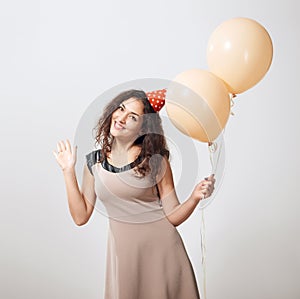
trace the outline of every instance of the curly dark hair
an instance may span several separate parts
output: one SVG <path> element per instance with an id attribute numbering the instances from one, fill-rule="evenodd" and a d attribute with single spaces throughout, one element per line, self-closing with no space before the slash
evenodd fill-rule
<path id="1" fill-rule="evenodd" d="M 111 150 L 114 138 L 110 133 L 110 128 L 113 112 L 117 110 L 120 104 L 127 99 L 134 98 L 141 101 L 144 107 L 143 112 L 143 121 L 140 133 L 137 139 L 135 140 L 134 145 L 138 145 L 142 148 L 139 156 L 143 162 L 137 165 L 136 166 L 136 171 L 143 177 L 151 172 L 151 177 L 154 182 L 157 175 L 161 168 L 161 162 L 163 157 L 169 158 L 169 152 L 163 130 L 160 116 L 152 107 L 144 91 L 132 89 L 120 93 L 109 103 L 105 106 L 103 113 L 94 129 L 96 131 L 95 144 L 100 146 L 101 155 L 100 156 L 100 162 L 104 161 Z"/>

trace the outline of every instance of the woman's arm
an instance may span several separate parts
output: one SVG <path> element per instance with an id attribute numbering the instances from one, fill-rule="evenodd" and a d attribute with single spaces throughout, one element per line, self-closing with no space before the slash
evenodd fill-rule
<path id="1" fill-rule="evenodd" d="M 165 163 L 164 174 L 157 184 L 159 191 L 164 211 L 168 219 L 174 226 L 178 226 L 188 218 L 192 213 L 201 199 L 202 198 L 210 196 L 214 188 L 213 186 L 215 181 L 213 175 L 197 184 L 190 197 L 182 203 L 179 202 L 174 185 L 173 177 L 172 172 L 169 161 L 166 159 L 164 159 Z"/>
<path id="2" fill-rule="evenodd" d="M 86 224 L 91 216 L 94 209 L 95 199 L 96 201 L 96 195 L 94 191 L 94 177 L 90 173 L 87 166 L 85 164 L 84 169 L 82 185 L 82 191 L 80 191 L 77 180 L 75 170 L 74 168 L 70 169 L 63 170 L 63 173 L 66 187 L 69 209 L 72 217 L 75 223 L 80 226 Z"/>
<path id="3" fill-rule="evenodd" d="M 65 145 L 61 140 L 57 145 L 57 149 L 58 153 L 53 151 L 57 161 L 61 168 L 62 169 L 65 183 L 68 201 L 70 213 L 74 221 L 77 225 L 82 225 L 87 223 L 93 211 L 96 197 L 94 190 L 94 178 L 85 164 L 84 168 L 83 173 L 83 178 L 81 192 L 78 184 L 75 171 L 76 157 L 76 148 L 72 152 L 71 146 L 68 139 Z"/>

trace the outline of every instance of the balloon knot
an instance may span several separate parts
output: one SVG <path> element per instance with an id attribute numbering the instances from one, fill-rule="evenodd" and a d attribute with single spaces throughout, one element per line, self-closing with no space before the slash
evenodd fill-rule
<path id="1" fill-rule="evenodd" d="M 212 154 L 213 153 L 217 150 L 217 143 L 213 142 L 209 142 L 208 145 L 209 150 Z"/>
<path id="2" fill-rule="evenodd" d="M 230 106 L 231 110 L 230 108 L 230 113 L 233 117 L 235 115 L 232 110 L 232 108 L 235 104 L 234 100 L 232 99 L 236 97 L 236 94 L 230 93 Z"/>

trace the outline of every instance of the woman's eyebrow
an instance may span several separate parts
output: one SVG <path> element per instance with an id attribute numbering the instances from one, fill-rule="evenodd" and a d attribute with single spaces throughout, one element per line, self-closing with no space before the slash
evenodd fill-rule
<path id="1" fill-rule="evenodd" d="M 130 111 L 130 113 L 136 115 L 137 116 L 141 116 L 139 114 L 132 111 Z M 120 104 L 120 105 L 122 108 L 127 110 L 127 109 L 123 103 Z"/>

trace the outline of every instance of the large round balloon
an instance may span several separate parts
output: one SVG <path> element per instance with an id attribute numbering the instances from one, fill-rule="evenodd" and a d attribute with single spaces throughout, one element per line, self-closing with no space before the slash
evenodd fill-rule
<path id="1" fill-rule="evenodd" d="M 273 55 L 273 48 L 272 41 L 266 29 L 256 21 L 248 18 L 234 18 L 221 23 L 214 31 L 210 37 L 207 48 L 207 58 L 209 70 L 222 79 L 226 84 L 229 91 L 234 94 L 242 93 L 255 85 L 262 79 L 270 67 Z"/>
<path id="2" fill-rule="evenodd" d="M 224 128 L 230 114 L 230 97 L 227 89 L 223 81 L 209 71 L 198 69 L 192 69 L 183 72 L 176 76 L 174 80 L 170 84 L 167 89 L 166 100 L 166 110 L 170 119 L 175 126 L 184 134 L 202 142 L 212 142 L 217 138 Z"/>

